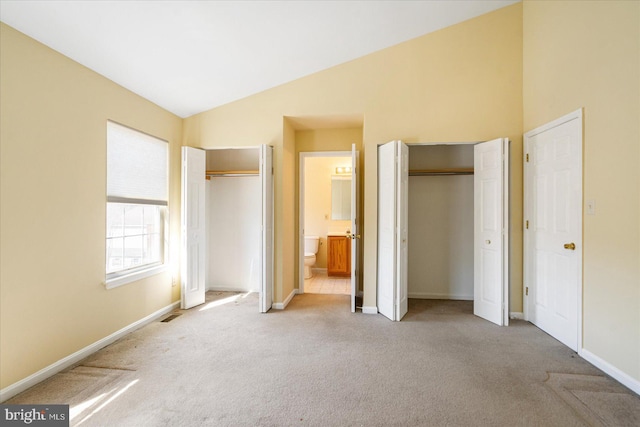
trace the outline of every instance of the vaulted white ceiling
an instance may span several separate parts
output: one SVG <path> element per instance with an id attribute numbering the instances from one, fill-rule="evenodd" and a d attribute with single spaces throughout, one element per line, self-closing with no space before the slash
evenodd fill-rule
<path id="1" fill-rule="evenodd" d="M 56 1 L 24 1 L 0 0 L 0 20 L 115 82 L 181 117 L 187 117 L 422 35 L 514 3 L 519 0 L 377 1 Z"/>

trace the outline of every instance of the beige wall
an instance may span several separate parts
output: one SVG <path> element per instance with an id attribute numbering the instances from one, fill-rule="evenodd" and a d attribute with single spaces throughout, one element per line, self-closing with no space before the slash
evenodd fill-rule
<path id="1" fill-rule="evenodd" d="M 171 272 L 109 290 L 102 285 L 105 277 L 106 121 L 110 119 L 170 141 L 170 220 L 171 259 L 178 259 L 180 201 L 179 192 L 181 119 L 171 114 L 7 26 L 0 23 L 1 126 L 0 135 L 1 188 L 0 217 L 1 238 L 0 259 L 0 388 L 4 388 L 178 300 L 180 287 L 172 287 Z"/>
<path id="2" fill-rule="evenodd" d="M 525 1 L 524 6 L 524 130 L 527 131 L 579 108 L 584 108 L 584 200 L 596 200 L 596 215 L 584 215 L 583 314 L 583 340 L 584 348 L 640 382 L 640 80 L 640 1 Z"/>
<path id="3" fill-rule="evenodd" d="M 364 306 L 376 307 L 377 145 L 396 138 L 411 142 L 479 141 L 508 136 L 512 141 L 512 172 L 511 213 L 512 234 L 511 311 L 522 311 L 521 225 L 522 209 L 522 4 L 516 4 L 482 16 L 261 93 L 189 118 L 184 121 L 185 145 L 214 146 L 273 144 L 275 148 L 276 198 L 276 268 L 275 299 L 280 303 L 294 288 L 294 275 L 289 276 L 290 266 L 296 266 L 296 240 L 292 227 L 297 219 L 292 207 L 295 195 L 290 186 L 295 184 L 295 157 L 290 155 L 296 139 L 294 128 L 284 117 L 333 116 L 360 114 L 364 116 L 363 146 L 364 162 L 364 268 Z"/>

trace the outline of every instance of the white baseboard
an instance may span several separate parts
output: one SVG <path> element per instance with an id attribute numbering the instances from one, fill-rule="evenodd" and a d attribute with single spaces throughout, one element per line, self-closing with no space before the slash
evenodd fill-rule
<path id="1" fill-rule="evenodd" d="M 280 303 L 273 303 L 272 306 L 273 309 L 282 310 L 286 308 L 286 307 L 293 298 L 297 293 L 298 291 L 297 289 L 293 289 L 291 293 L 289 295 L 285 300 L 284 302 Z"/>
<path id="2" fill-rule="evenodd" d="M 326 274 L 327 272 L 327 268 L 314 268 L 312 267 L 311 269 L 312 273 L 321 273 Z"/>
<path id="3" fill-rule="evenodd" d="M 510 319 L 524 320 L 524 313 L 522 312 L 510 312 Z"/>
<path id="4" fill-rule="evenodd" d="M 137 329 L 148 324 L 179 307 L 181 302 L 177 301 L 145 317 L 82 349 L 62 359 L 19 381 L 6 387 L 0 391 L 0 402 L 3 402 L 37 384 L 59 372 L 79 362 L 94 353 Z"/>
<path id="5" fill-rule="evenodd" d="M 454 300 L 468 300 L 473 301 L 474 297 L 473 295 L 467 295 L 436 293 L 412 292 L 408 294 L 408 298 L 415 299 L 433 299 Z"/>
<path id="6" fill-rule="evenodd" d="M 363 314 L 377 314 L 378 312 L 378 310 L 376 306 L 371 307 L 369 306 L 363 306 L 362 309 Z"/>
<path id="7" fill-rule="evenodd" d="M 636 393 L 640 395 L 640 381 L 634 378 L 592 353 L 585 349 L 579 350 L 579 355 L 584 359 L 616 380 Z"/>

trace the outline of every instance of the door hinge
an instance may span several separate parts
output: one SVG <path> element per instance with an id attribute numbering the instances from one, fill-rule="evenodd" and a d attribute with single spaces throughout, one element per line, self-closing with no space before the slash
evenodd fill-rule
<path id="1" fill-rule="evenodd" d="M 525 289 L 525 295 L 528 296 L 528 295 L 529 290 L 527 286 Z"/>
<path id="2" fill-rule="evenodd" d="M 529 220 L 526 220 L 526 229 L 529 229 Z"/>
<path id="3" fill-rule="evenodd" d="M 526 157 L 526 162 L 529 162 L 530 160 L 529 154 L 527 152 Z"/>

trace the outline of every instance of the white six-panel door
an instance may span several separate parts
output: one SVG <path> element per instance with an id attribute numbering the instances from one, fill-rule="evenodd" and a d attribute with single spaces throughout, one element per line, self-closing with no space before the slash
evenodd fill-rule
<path id="1" fill-rule="evenodd" d="M 262 266 L 262 273 L 261 288 L 259 298 L 259 304 L 260 312 L 265 313 L 271 309 L 273 300 L 273 208 L 273 148 L 266 145 L 261 145 L 260 150 L 260 175 L 262 187 L 262 252 L 261 256 Z"/>
<path id="2" fill-rule="evenodd" d="M 525 318 L 575 351 L 579 350 L 579 338 L 582 255 L 582 115 L 581 110 L 525 134 L 525 299 Z"/>
<path id="3" fill-rule="evenodd" d="M 377 301 L 378 311 L 391 320 L 398 321 L 407 313 L 408 307 L 407 267 L 408 229 L 408 147 L 400 141 L 393 141 L 378 147 L 378 248 Z"/>
<path id="4" fill-rule="evenodd" d="M 508 213 L 508 140 L 502 138 L 474 145 L 474 314 L 499 325 L 508 325 Z"/>
<path id="5" fill-rule="evenodd" d="M 205 302 L 205 261 L 206 243 L 205 238 L 206 234 L 205 207 L 205 180 L 206 154 L 204 150 L 190 147 L 182 147 L 182 204 L 181 227 L 182 231 L 181 266 L 181 309 L 187 309 Z"/>

